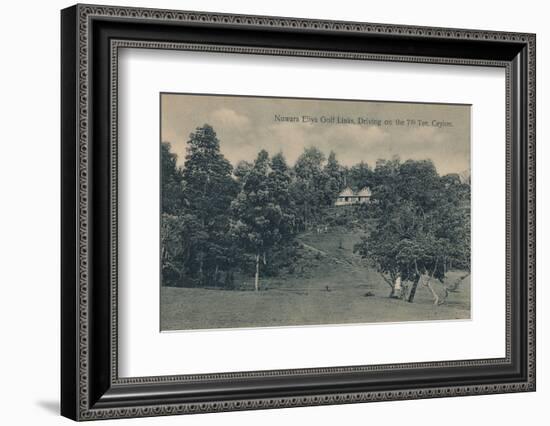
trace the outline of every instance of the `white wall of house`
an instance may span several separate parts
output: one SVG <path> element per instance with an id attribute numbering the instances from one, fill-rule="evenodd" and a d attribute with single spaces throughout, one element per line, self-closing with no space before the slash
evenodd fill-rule
<path id="1" fill-rule="evenodd" d="M 364 188 L 357 192 L 352 191 L 350 188 L 346 188 L 339 194 L 335 202 L 335 206 L 343 206 L 350 205 L 367 203 L 370 199 L 371 192 L 369 188 Z"/>

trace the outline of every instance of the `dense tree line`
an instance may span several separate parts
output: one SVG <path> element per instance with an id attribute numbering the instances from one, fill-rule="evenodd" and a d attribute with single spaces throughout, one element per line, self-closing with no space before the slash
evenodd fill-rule
<path id="1" fill-rule="evenodd" d="M 271 157 L 265 150 L 260 151 L 253 162 L 240 161 L 234 168 L 220 152 L 220 142 L 213 128 L 206 123 L 189 136 L 184 166 L 180 168 L 168 142 L 163 142 L 161 148 L 161 190 L 162 194 L 161 245 L 162 284 L 173 286 L 209 286 L 234 288 L 236 272 L 254 276 L 255 290 L 261 289 L 260 278 L 266 274 L 276 274 L 280 264 L 291 263 L 294 255 L 293 237 L 318 225 L 350 213 L 349 209 L 331 209 L 338 193 L 347 186 L 357 190 L 369 185 L 373 194 L 371 204 L 353 209 L 354 217 L 367 234 L 356 248 L 357 252 L 370 260 L 393 288 L 397 278 L 411 283 L 411 302 L 420 274 L 442 279 L 450 266 L 469 268 L 469 186 L 453 175 L 440 177 L 430 161 L 379 161 L 374 169 L 362 162 L 349 168 L 340 165 L 333 151 L 327 157 L 315 147 L 306 148 L 293 165 L 289 165 L 281 152 Z"/>
<path id="2" fill-rule="evenodd" d="M 375 170 L 371 201 L 367 214 L 375 221 L 375 227 L 355 248 L 362 256 L 372 261 L 391 288 L 390 297 L 402 297 L 410 302 L 414 300 L 417 288 L 422 279 L 434 296 L 434 302 L 439 303 L 439 297 L 431 285 L 431 280 L 435 278 L 443 282 L 449 269 L 453 267 L 466 271 L 470 271 L 470 184 L 462 181 L 458 175 L 451 174 L 440 177 L 431 161 L 407 161 L 403 163 L 395 159 L 390 161 L 378 161 Z"/>
<path id="3" fill-rule="evenodd" d="M 189 136 L 184 167 L 180 168 L 168 142 L 163 142 L 161 149 L 162 184 L 161 257 L 163 284 L 181 286 L 220 286 L 230 288 L 234 285 L 234 271 L 249 272 L 251 268 L 255 276 L 255 289 L 259 288 L 260 269 L 273 273 L 276 269 L 268 267 L 269 259 L 274 257 L 283 262 L 292 255 L 292 235 L 310 228 L 321 219 L 324 208 L 332 204 L 335 196 L 345 185 L 345 169 L 337 162 L 335 154 L 331 152 L 327 162 L 323 153 L 316 148 L 307 148 L 292 167 L 288 165 L 283 154 L 279 153 L 270 158 L 265 150 L 260 151 L 253 163 L 242 161 L 233 168 L 220 152 L 220 143 L 213 128 L 206 123 Z"/>
<path id="4" fill-rule="evenodd" d="M 231 276 L 226 274 L 232 261 L 234 248 L 227 233 L 228 222 L 227 211 L 231 202 L 238 192 L 238 185 L 232 176 L 232 166 L 220 152 L 219 141 L 211 126 L 203 126 L 191 134 L 188 142 L 184 168 L 177 167 L 175 154 L 171 153 L 169 144 L 163 143 L 161 148 L 162 214 L 161 224 L 162 262 L 162 276 L 164 284 L 179 285 L 189 284 L 201 286 L 220 281 L 230 284 Z"/>

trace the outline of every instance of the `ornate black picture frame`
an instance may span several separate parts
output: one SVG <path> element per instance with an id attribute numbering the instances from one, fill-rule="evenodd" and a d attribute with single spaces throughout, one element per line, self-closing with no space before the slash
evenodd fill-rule
<path id="1" fill-rule="evenodd" d="M 61 414 L 75 420 L 85 420 L 256 409 L 528 391 L 535 391 L 535 34 L 298 19 L 84 5 L 76 5 L 61 12 L 62 86 L 62 177 L 62 274 L 61 303 L 62 337 Z M 206 51 L 363 60 L 502 67 L 506 73 L 506 202 L 506 352 L 505 358 L 419 363 L 352 366 L 328 366 L 322 368 L 172 376 L 120 378 L 118 374 L 117 279 L 117 50 L 123 47 Z"/>

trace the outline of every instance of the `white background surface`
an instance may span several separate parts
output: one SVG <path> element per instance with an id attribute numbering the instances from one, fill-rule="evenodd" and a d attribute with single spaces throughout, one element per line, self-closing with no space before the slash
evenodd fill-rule
<path id="1" fill-rule="evenodd" d="M 505 143 L 505 74 L 502 68 L 472 67 L 420 64 L 380 63 L 290 57 L 246 56 L 209 53 L 124 49 L 119 59 L 119 204 L 119 374 L 125 377 L 208 373 L 224 371 L 242 371 L 465 359 L 496 358 L 505 356 Z M 263 328 L 250 329 L 159 333 L 159 168 L 159 102 L 159 92 L 229 93 L 245 95 L 316 97 L 347 99 L 378 99 L 400 101 L 472 103 L 472 177 L 472 320 L 415 323 Z M 218 351 L 204 348 L 233 348 L 220 357 Z M 262 78 L 254 78 L 260 68 Z M 318 83 L 331 80 L 331 86 Z"/>
<path id="2" fill-rule="evenodd" d="M 59 386 L 59 9 L 72 3 L 54 0 L 47 2 L 28 1 L 3 4 L 1 33 L 2 61 L 0 84 L 0 195 L 2 202 L 0 213 L 0 318 L 2 341 L 0 357 L 1 424 L 49 425 L 70 423 L 57 415 Z M 494 425 L 548 424 L 548 402 L 550 398 L 550 375 L 548 343 L 550 339 L 550 291 L 546 285 L 550 277 L 545 263 L 550 256 L 548 219 L 550 205 L 547 188 L 550 183 L 550 171 L 546 164 L 550 159 L 547 141 L 550 135 L 545 119 L 550 113 L 547 77 L 550 73 L 550 35 L 544 1 L 463 1 L 446 4 L 436 1 L 389 1 L 375 3 L 344 0 L 333 2 L 282 0 L 275 2 L 256 2 L 240 0 L 139 1 L 119 2 L 123 3 L 139 6 L 320 18 L 533 32 L 537 33 L 538 178 L 538 327 L 538 389 L 536 393 L 306 408 L 162 418 L 109 421 L 101 424 L 130 424 L 247 425 L 313 424 L 317 425 L 350 424 L 465 425 L 489 421 Z M 108 4 L 120 3 L 104 0 Z"/>

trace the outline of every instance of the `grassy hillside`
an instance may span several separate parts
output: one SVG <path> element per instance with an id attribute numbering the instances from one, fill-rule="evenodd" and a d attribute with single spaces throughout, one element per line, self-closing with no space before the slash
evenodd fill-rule
<path id="1" fill-rule="evenodd" d="M 369 267 L 366 262 L 353 252 L 353 247 L 360 237 L 359 233 L 337 226 L 331 226 L 323 233 L 311 232 L 300 234 L 296 240 L 299 245 L 295 259 L 290 268 L 283 268 L 277 277 L 262 277 L 260 284 L 262 291 L 254 292 L 253 276 L 236 276 L 237 290 L 161 287 L 161 330 L 170 330 L 329 324 L 456 319 L 470 319 L 470 283 L 468 277 L 457 291 L 451 293 L 446 304 L 434 307 L 431 295 L 425 287 L 419 285 L 414 304 L 388 298 L 389 288 L 376 271 Z M 460 272 L 451 271 L 448 280 L 454 280 Z M 443 288 L 438 282 L 433 286 Z"/>

